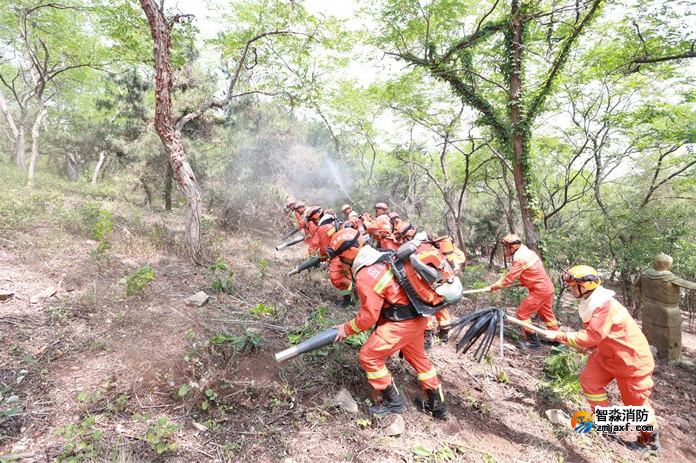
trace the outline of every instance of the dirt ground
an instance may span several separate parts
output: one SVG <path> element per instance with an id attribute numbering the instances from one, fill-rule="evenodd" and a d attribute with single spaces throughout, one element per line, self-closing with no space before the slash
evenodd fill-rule
<path id="1" fill-rule="evenodd" d="M 279 365 L 272 354 L 290 346 L 289 336 L 305 337 L 353 316 L 354 309 L 342 307 L 324 268 L 289 277 L 285 273 L 306 257 L 301 245 L 277 253 L 277 239 L 243 232 L 226 236 L 214 245 L 233 272 L 234 295 L 215 295 L 211 290 L 212 274 L 134 234 L 117 233 L 108 260 L 89 257 L 96 243 L 51 226 L 4 233 L 0 237 L 0 289 L 15 293 L 0 304 L 0 380 L 4 389 L 2 411 L 19 406 L 16 414 L 0 417 L 0 462 L 110 461 L 123 462 L 209 462 L 248 461 L 293 463 L 354 461 L 359 462 L 461 461 L 501 462 L 577 462 L 636 461 L 638 456 L 617 443 L 604 441 L 593 432 L 584 435 L 550 423 L 543 413 L 550 408 L 562 409 L 568 416 L 589 408 L 581 399 L 550 399 L 538 391 L 549 346 L 535 352 L 516 348 L 512 335 L 505 338 L 504 358 L 498 341 L 494 342 L 490 362 L 475 363 L 470 355 L 459 356 L 452 343 L 435 345 L 429 352 L 442 381 L 453 417 L 444 423 L 417 412 L 412 399 L 421 392 L 412 368 L 396 357 L 387 363 L 410 406 L 404 417 L 406 430 L 396 437 L 386 434 L 393 419 L 371 422 L 364 413 L 372 392 L 357 361 L 357 350 L 346 345 L 333 346 Z M 670 462 L 696 461 L 696 446 L 691 429 L 696 425 L 696 369 L 686 365 L 657 364 L 652 401 L 658 416 L 663 452 L 647 460 Z M 128 297 L 121 279 L 142 265 L 151 265 L 157 276 L 139 293 Z M 360 405 L 356 416 L 333 405 L 333 397 L 345 386 Z M 684 356 L 696 359 L 696 332 L 684 325 Z M 465 301 L 452 308 L 453 316 L 460 316 L 491 301 Z M 185 304 L 185 299 L 202 290 L 213 296 L 202 308 Z M 577 329 L 576 311 L 566 303 L 558 319 Z M 32 297 L 52 286 L 56 293 L 31 303 Z M 612 384 L 609 394 L 616 404 L 619 390 Z"/>

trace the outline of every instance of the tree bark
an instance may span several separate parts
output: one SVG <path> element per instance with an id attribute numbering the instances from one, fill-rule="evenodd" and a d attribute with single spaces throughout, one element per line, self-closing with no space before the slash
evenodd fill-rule
<path id="1" fill-rule="evenodd" d="M 0 91 L 0 109 L 4 115 L 10 129 L 12 136 L 10 137 L 8 136 L 10 143 L 10 152 L 15 154 L 17 139 L 18 141 L 18 129 L 15 123 L 6 100 L 2 91 Z"/>
<path id="2" fill-rule="evenodd" d="M 171 212 L 172 206 L 172 198 L 173 176 L 173 171 L 170 163 L 167 163 L 166 168 L 166 172 L 164 189 L 164 193 L 165 211 Z"/>
<path id="3" fill-rule="evenodd" d="M 91 187 L 94 188 L 97 186 L 97 181 L 100 170 L 103 165 L 106 158 L 105 151 L 100 151 L 99 156 L 99 160 L 95 168 L 92 179 L 91 183 Z"/>
<path id="4" fill-rule="evenodd" d="M 153 40 L 153 55 L 156 73 L 155 79 L 156 87 L 155 91 L 156 101 L 155 127 L 162 142 L 180 189 L 186 201 L 186 217 L 184 243 L 188 256 L 196 264 L 202 264 L 201 218 L 202 214 L 201 194 L 197 181 L 186 156 L 181 137 L 181 132 L 175 129 L 173 116 L 171 95 L 173 84 L 173 78 L 170 60 L 171 39 L 169 25 L 162 10 L 154 5 L 151 0 L 140 0 L 141 7 L 145 13 L 149 23 Z"/>
<path id="5" fill-rule="evenodd" d="M 529 169 L 529 153 L 527 153 L 527 130 L 524 125 L 529 123 L 523 115 L 522 100 L 522 37 L 525 25 L 518 14 L 519 2 L 513 2 L 513 16 L 511 28 L 512 37 L 511 42 L 510 67 L 511 71 L 509 77 L 510 113 L 512 124 L 512 148 L 514 160 L 513 175 L 520 208 L 520 212 L 527 246 L 541 256 L 538 244 L 540 237 L 540 233 L 533 220 L 534 211 L 531 205 L 528 180 L 525 168 Z"/>
<path id="6" fill-rule="evenodd" d="M 27 188 L 32 189 L 34 184 L 35 173 L 35 169 L 39 154 L 39 146 L 40 128 L 47 114 L 47 111 L 39 98 L 40 106 L 40 110 L 38 115 L 32 128 L 32 154 L 29 166 Z"/>

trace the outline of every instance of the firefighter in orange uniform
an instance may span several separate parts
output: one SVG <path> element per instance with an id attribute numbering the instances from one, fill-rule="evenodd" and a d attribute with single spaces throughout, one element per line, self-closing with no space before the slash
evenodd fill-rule
<path id="1" fill-rule="evenodd" d="M 389 209 L 387 203 L 379 202 L 374 205 L 375 217 L 373 220 L 370 215 L 366 213 L 363 216 L 363 222 L 367 231 L 371 237 L 374 245 L 379 248 L 383 248 L 382 239 L 391 235 L 392 231 L 391 224 L 388 214 L 389 214 Z"/>
<path id="2" fill-rule="evenodd" d="M 388 263 L 384 261 L 384 254 L 369 246 L 364 246 L 362 235 L 355 229 L 344 229 L 334 233 L 327 251 L 332 260 L 339 260 L 350 267 L 360 301 L 360 309 L 358 315 L 348 322 L 335 326 L 338 332 L 335 342 L 343 341 L 347 336 L 367 330 L 377 323 L 377 327 L 359 352 L 359 361 L 366 372 L 368 380 L 375 391 L 375 405 L 369 410 L 374 417 L 381 418 L 390 413 L 403 413 L 407 410 L 403 398 L 394 385 L 384 359 L 399 351 L 403 353 L 404 359 L 415 369 L 424 391 L 423 397 L 416 398 L 417 407 L 439 419 L 447 419 L 449 415 L 442 390 L 434 367 L 425 354 L 423 347 L 423 332 L 428 320 L 419 315 L 412 306 L 405 292 L 398 284 Z"/>
<path id="3" fill-rule="evenodd" d="M 329 244 L 331 235 L 336 231 L 334 223 L 335 219 L 333 215 L 325 211 L 320 206 L 311 206 L 306 213 L 306 221 L 309 227 L 314 230 L 313 234 L 313 238 L 311 242 L 310 254 L 315 256 L 318 252 L 322 262 L 328 259 L 325 249 Z"/>
<path id="4" fill-rule="evenodd" d="M 348 204 L 344 204 L 340 209 L 345 219 L 348 219 L 350 215 L 351 212 L 353 212 L 352 206 Z"/>
<path id="5" fill-rule="evenodd" d="M 317 231 L 318 226 L 317 223 L 323 212 L 323 211 L 320 207 L 315 205 L 308 208 L 303 208 L 304 212 L 302 216 L 305 233 L 305 242 L 308 248 L 309 257 L 316 257 L 319 253 L 319 238 Z"/>
<path id="6" fill-rule="evenodd" d="M 528 289 L 529 293 L 517 309 L 516 316 L 520 320 L 531 323 L 531 317 L 536 311 L 549 330 L 558 330 L 558 325 L 553 310 L 553 303 L 554 285 L 544 269 L 542 261 L 537 254 L 523 244 L 519 236 L 515 234 L 510 234 L 502 239 L 506 258 L 512 257 L 513 262 L 509 272 L 492 285 L 485 288 L 486 292 L 491 292 L 509 285 L 517 279 Z M 524 329 L 526 341 L 523 346 L 533 349 L 539 349 L 539 342 L 538 335 L 531 331 Z"/>
<path id="7" fill-rule="evenodd" d="M 390 225 L 390 233 L 383 236 L 380 243 L 380 247 L 384 249 L 390 249 L 396 251 L 402 243 L 396 239 L 394 234 L 396 230 L 402 226 L 404 222 L 400 217 L 398 213 L 394 212 L 389 212 L 388 216 Z"/>
<path id="8" fill-rule="evenodd" d="M 304 220 L 303 215 L 306 209 L 306 204 L 301 201 L 296 201 L 291 207 L 294 213 L 298 228 L 306 234 L 306 225 Z"/>
<path id="9" fill-rule="evenodd" d="M 586 265 L 578 265 L 563 272 L 564 284 L 569 285 L 575 297 L 582 300 L 578 308 L 585 329 L 574 333 L 567 333 L 560 331 L 546 330 L 545 337 L 550 340 L 556 340 L 584 350 L 597 349 L 588 357 L 587 364 L 580 377 L 580 383 L 593 412 L 597 406 L 608 407 L 609 403 L 605 388 L 612 380 L 616 379 L 623 404 L 627 406 L 636 406 L 647 407 L 651 412 L 651 423 L 654 427 L 654 432 L 641 432 L 636 442 L 628 442 L 628 447 L 641 453 L 651 450 L 657 452 L 661 450 L 655 414 L 648 399 L 654 383 L 652 377 L 654 362 L 648 343 L 640 328 L 624 306 L 613 297 L 615 293 L 601 286 L 601 280 L 596 270 Z"/>
<path id="10" fill-rule="evenodd" d="M 438 328 L 437 335 L 443 343 L 448 342 L 448 337 L 451 326 L 451 318 L 448 308 L 444 308 L 435 314 L 434 316 L 428 317 L 428 323 L 424 335 L 424 348 L 428 349 L 432 348 L 432 339 L 436 327 Z M 394 238 L 400 245 L 415 238 L 417 230 L 411 223 L 402 221 L 398 226 L 394 233 Z M 425 234 L 422 235 L 425 239 Z"/>

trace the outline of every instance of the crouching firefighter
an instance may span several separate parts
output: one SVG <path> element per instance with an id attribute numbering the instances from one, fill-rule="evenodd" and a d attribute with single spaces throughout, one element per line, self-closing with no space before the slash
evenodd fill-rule
<path id="1" fill-rule="evenodd" d="M 339 331 L 334 342 L 343 341 L 347 336 L 364 331 L 378 324 L 375 330 L 359 352 L 359 361 L 366 372 L 367 378 L 375 392 L 375 406 L 370 408 L 370 414 L 376 418 L 382 418 L 391 413 L 405 413 L 406 407 L 403 398 L 394 384 L 384 360 L 399 351 L 403 353 L 404 358 L 415 370 L 424 391 L 422 398 L 416 398 L 416 404 L 419 409 L 439 419 L 448 419 L 449 415 L 444 396 L 435 368 L 425 354 L 423 346 L 427 319 L 419 315 L 412 305 L 404 289 L 399 285 L 387 259 L 389 255 L 365 245 L 362 236 L 356 229 L 343 229 L 334 234 L 326 250 L 331 260 L 339 260 L 350 267 L 360 303 L 359 312 L 355 318 L 343 324 L 333 326 Z"/>
<path id="2" fill-rule="evenodd" d="M 578 307 L 579 314 L 584 324 L 584 329 L 574 333 L 567 333 L 556 330 L 547 330 L 544 335 L 547 339 L 559 341 L 581 349 L 597 349 L 587 358 L 587 364 L 579 378 L 581 386 L 594 414 L 597 406 L 606 407 L 610 405 L 605 388 L 612 380 L 616 380 L 624 406 L 646 407 L 652 416 L 648 424 L 653 426 L 653 432 L 641 431 L 636 442 L 630 442 L 626 445 L 631 449 L 643 453 L 650 451 L 659 452 L 661 448 L 658 434 L 656 417 L 649 400 L 654 383 L 652 378 L 654 362 L 647 339 L 626 308 L 613 297 L 615 293 L 601 286 L 601 280 L 596 270 L 588 265 L 578 265 L 562 272 L 563 284 L 570 286 L 574 296 L 581 301 Z M 610 432 L 608 438 L 614 436 Z"/>

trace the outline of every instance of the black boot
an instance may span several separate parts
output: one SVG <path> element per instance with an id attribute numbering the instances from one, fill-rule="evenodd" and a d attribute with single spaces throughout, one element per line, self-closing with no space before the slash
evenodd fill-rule
<path id="1" fill-rule="evenodd" d="M 530 349 L 537 350 L 540 348 L 539 341 L 537 333 L 526 333 L 525 331 L 526 342 L 520 342 L 520 346 Z"/>
<path id="2" fill-rule="evenodd" d="M 449 419 L 449 415 L 444 395 L 444 394 L 440 385 L 437 390 L 424 390 L 424 397 L 415 397 L 415 403 L 418 409 L 439 419 L 445 420 Z"/>
<path id="3" fill-rule="evenodd" d="M 636 442 L 629 442 L 625 445 L 630 449 L 643 454 L 649 451 L 657 453 L 661 452 L 661 443 L 660 445 L 658 430 L 653 432 L 641 432 Z"/>
<path id="4" fill-rule="evenodd" d="M 405 413 L 407 409 L 403 399 L 394 385 L 390 384 L 385 390 L 378 392 L 378 396 L 376 399 L 376 404 L 368 409 L 369 415 L 374 418 L 381 419 L 391 413 L 396 413 L 400 414 Z"/>
<path id="5" fill-rule="evenodd" d="M 440 340 L 443 344 L 448 342 L 449 337 L 449 333 L 450 327 L 445 327 L 447 328 L 440 327 L 438 334 L 438 336 Z"/>
<path id="6" fill-rule="evenodd" d="M 432 345 L 433 331 L 429 329 L 424 331 L 424 349 L 427 350 L 432 349 Z"/>
<path id="7" fill-rule="evenodd" d="M 354 300 L 352 294 L 344 294 L 342 297 L 341 305 L 345 307 L 354 305 Z"/>

